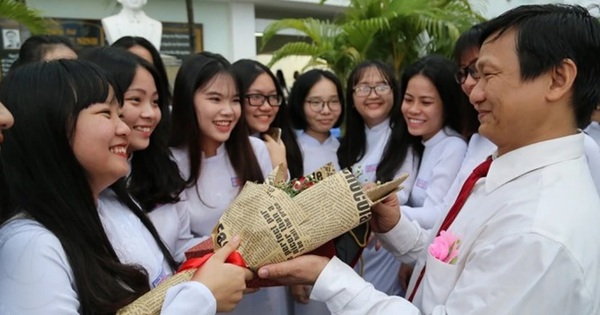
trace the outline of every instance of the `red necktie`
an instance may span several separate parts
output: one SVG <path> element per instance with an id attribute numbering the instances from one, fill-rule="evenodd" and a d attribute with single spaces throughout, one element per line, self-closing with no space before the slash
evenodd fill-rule
<path id="1" fill-rule="evenodd" d="M 435 236 L 439 236 L 441 231 L 447 230 L 459 213 L 469 196 L 476 182 L 481 178 L 486 176 L 492 162 L 492 157 L 490 156 L 485 161 L 475 168 L 466 180 L 462 187 L 456 200 L 452 207 L 450 209 Z M 426 266 L 424 266 L 420 273 L 413 290 L 408 300 L 412 302 L 413 299 L 424 275 Z"/>

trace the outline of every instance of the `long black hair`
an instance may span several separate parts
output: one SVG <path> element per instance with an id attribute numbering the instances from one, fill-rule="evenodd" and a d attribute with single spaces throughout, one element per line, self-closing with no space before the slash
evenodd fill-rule
<path id="1" fill-rule="evenodd" d="M 367 145 L 364 127 L 365 123 L 362 117 L 355 107 L 353 95 L 353 88 L 360 80 L 367 70 L 373 68 L 377 70 L 392 89 L 393 98 L 393 102 L 389 117 L 389 125 L 391 129 L 391 135 L 386 144 L 380 161 L 376 170 L 376 181 L 381 181 L 383 182 L 392 180 L 404 161 L 415 140 L 409 136 L 405 122 L 400 109 L 401 103 L 400 93 L 398 81 L 391 67 L 380 61 L 364 61 L 355 68 L 348 77 L 347 85 L 346 100 L 347 104 L 345 133 L 340 142 L 340 146 L 337 153 L 339 163 L 341 168 L 350 168 L 364 157 Z"/>
<path id="2" fill-rule="evenodd" d="M 67 37 L 56 35 L 35 35 L 26 39 L 21 46 L 18 59 L 11 65 L 10 70 L 12 70 L 22 65 L 34 62 L 44 60 L 44 55 L 59 46 L 63 46 L 74 51 L 75 53 L 75 49 L 73 45 Z"/>
<path id="3" fill-rule="evenodd" d="M 159 97 L 158 101 L 161 114 L 161 119 L 150 137 L 149 145 L 146 149 L 134 152 L 131 161 L 131 172 L 128 178 L 128 189 L 131 194 L 141 205 L 144 210 L 149 212 L 155 209 L 159 204 L 179 202 L 179 196 L 185 187 L 185 181 L 181 178 L 177 164 L 173 161 L 168 145 L 170 122 L 170 112 L 166 87 L 159 84 L 160 76 L 153 65 L 134 54 L 122 49 L 106 47 L 85 51 L 81 58 L 89 60 L 98 65 L 114 78 L 120 94 L 124 94 L 131 84 L 139 67 L 148 71 L 152 76 L 156 85 Z"/>
<path id="4" fill-rule="evenodd" d="M 440 55 L 429 55 L 418 60 L 406 68 L 403 72 L 400 83 L 400 96 L 403 101 L 410 79 L 417 75 L 421 75 L 427 78 L 436 89 L 442 103 L 442 127 L 448 127 L 459 133 L 463 129 L 464 119 L 461 115 L 465 107 L 470 106 L 466 97 L 454 77 L 458 67 L 449 59 Z M 409 134 L 408 136 L 416 138 L 411 141 L 415 152 L 420 160 L 424 150 L 424 145 L 422 144 L 421 137 L 416 137 Z"/>
<path id="5" fill-rule="evenodd" d="M 174 89 L 173 104 L 172 136 L 169 144 L 174 147 L 185 147 L 187 151 L 190 165 L 190 174 L 186 181 L 188 187 L 195 186 L 200 176 L 202 151 L 202 137 L 195 109 L 194 98 L 196 91 L 203 88 L 209 84 L 219 75 L 230 76 L 236 85 L 236 90 L 240 88 L 239 83 L 232 72 L 230 63 L 220 55 L 208 52 L 203 52 L 191 56 L 183 63 L 176 77 Z M 229 139 L 224 142 L 230 162 L 242 185 L 247 181 L 263 182 L 264 177 L 250 142 L 247 126 L 242 114 L 230 135 Z"/>
<path id="6" fill-rule="evenodd" d="M 121 264 L 102 226 L 92 191 L 87 179 L 85 170 L 78 161 L 71 146 L 79 113 L 92 104 L 105 102 L 114 83 L 100 68 L 86 61 L 74 60 L 57 60 L 48 62 L 23 65 L 7 75 L 0 87 L 0 101 L 5 104 L 19 123 L 5 131 L 6 140 L 3 144 L 1 159 L 7 185 L 0 188 L 6 192 L 2 195 L 8 197 L 8 207 L 0 208 L 0 223 L 18 213 L 24 212 L 42 225 L 58 238 L 68 258 L 81 307 L 81 314 L 109 314 L 130 303 L 149 289 L 149 281 L 146 271 L 139 266 Z M 153 227 L 148 220 L 142 220 L 146 226 Z M 144 213 L 134 211 L 141 219 Z"/>
<path id="7" fill-rule="evenodd" d="M 170 89 L 168 77 L 164 63 L 161 58 L 160 53 L 157 49 L 151 42 L 146 39 L 142 37 L 136 36 L 124 36 L 115 41 L 110 47 L 115 47 L 122 48 L 127 50 L 135 46 L 140 46 L 147 50 L 150 54 L 152 58 L 152 63 L 161 78 L 157 81 L 157 85 L 161 85 L 161 88 L 167 91 L 168 94 L 166 95 L 167 103 L 170 104 L 172 97 L 171 89 Z"/>
<path id="8" fill-rule="evenodd" d="M 262 64 L 254 60 L 242 59 L 235 62 L 232 67 L 234 73 L 241 84 L 240 95 L 242 99 L 245 99 L 245 94 L 259 75 L 266 73 L 272 80 L 278 95 L 284 99 L 270 127 L 282 128 L 281 139 L 286 148 L 286 159 L 291 178 L 299 178 L 304 175 L 303 171 L 302 154 L 299 146 L 296 140 L 295 134 L 291 123 L 284 93 L 275 76 L 269 68 Z"/>

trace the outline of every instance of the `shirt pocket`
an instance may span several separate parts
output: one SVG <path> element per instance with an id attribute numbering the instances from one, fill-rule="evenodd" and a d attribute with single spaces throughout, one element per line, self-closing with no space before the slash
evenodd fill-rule
<path id="1" fill-rule="evenodd" d="M 428 251 L 427 256 L 426 271 L 422 280 L 422 289 L 424 294 L 423 303 L 423 310 L 427 312 L 432 310 L 434 306 L 444 304 L 455 285 L 459 274 L 459 267 L 455 264 L 444 263 L 433 256 Z"/>

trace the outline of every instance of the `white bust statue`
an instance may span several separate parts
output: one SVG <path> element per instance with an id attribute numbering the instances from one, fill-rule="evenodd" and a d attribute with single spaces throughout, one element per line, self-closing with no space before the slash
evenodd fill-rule
<path id="1" fill-rule="evenodd" d="M 160 51 L 162 28 L 162 23 L 149 17 L 143 12 L 142 8 L 147 2 L 147 0 L 117 0 L 122 6 L 121 11 L 117 14 L 103 18 L 101 21 L 108 43 L 111 44 L 120 38 L 126 36 L 137 36 L 145 38 L 149 41 Z"/>

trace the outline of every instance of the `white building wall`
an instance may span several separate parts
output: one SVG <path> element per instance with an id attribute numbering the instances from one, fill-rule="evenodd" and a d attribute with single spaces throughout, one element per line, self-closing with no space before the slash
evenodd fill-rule
<path id="1" fill-rule="evenodd" d="M 302 4 L 313 3 L 316 12 L 323 9 L 318 4 L 320 0 L 193 0 L 195 23 L 203 23 L 203 42 L 205 50 L 221 54 L 228 59 L 232 61 L 242 58 L 256 58 L 256 51 L 255 32 L 261 33 L 268 24 L 269 20 L 260 20 L 255 19 L 254 3 L 259 3 L 263 6 L 285 2 Z M 121 9 L 116 0 L 112 1 L 104 0 L 27 0 L 27 4 L 33 8 L 40 10 L 45 16 L 63 18 L 98 19 L 115 14 Z M 580 4 L 586 6 L 600 3 L 599 0 L 477 0 L 471 0 L 472 5 L 487 18 L 492 18 L 511 8 L 525 4 L 562 3 Z M 187 14 L 184 0 L 149 0 L 144 10 L 150 17 L 167 22 L 187 22 Z M 338 7 L 347 5 L 348 0 L 328 0 L 325 5 Z M 595 10 L 594 13 L 600 15 L 600 10 Z"/>
<path id="2" fill-rule="evenodd" d="M 203 46 L 205 50 L 221 54 L 228 59 L 234 58 L 233 39 L 231 29 L 232 25 L 230 11 L 231 2 L 223 1 L 216 2 L 210 1 L 198 1 L 193 1 L 195 23 L 203 24 Z M 116 1 L 111 2 L 100 0 L 28 0 L 27 4 L 31 7 L 41 11 L 44 16 L 61 18 L 98 19 L 120 12 L 120 7 Z M 143 10 L 147 15 L 155 19 L 166 22 L 178 22 L 183 23 L 187 22 L 187 12 L 184 0 L 149 0 Z"/>

